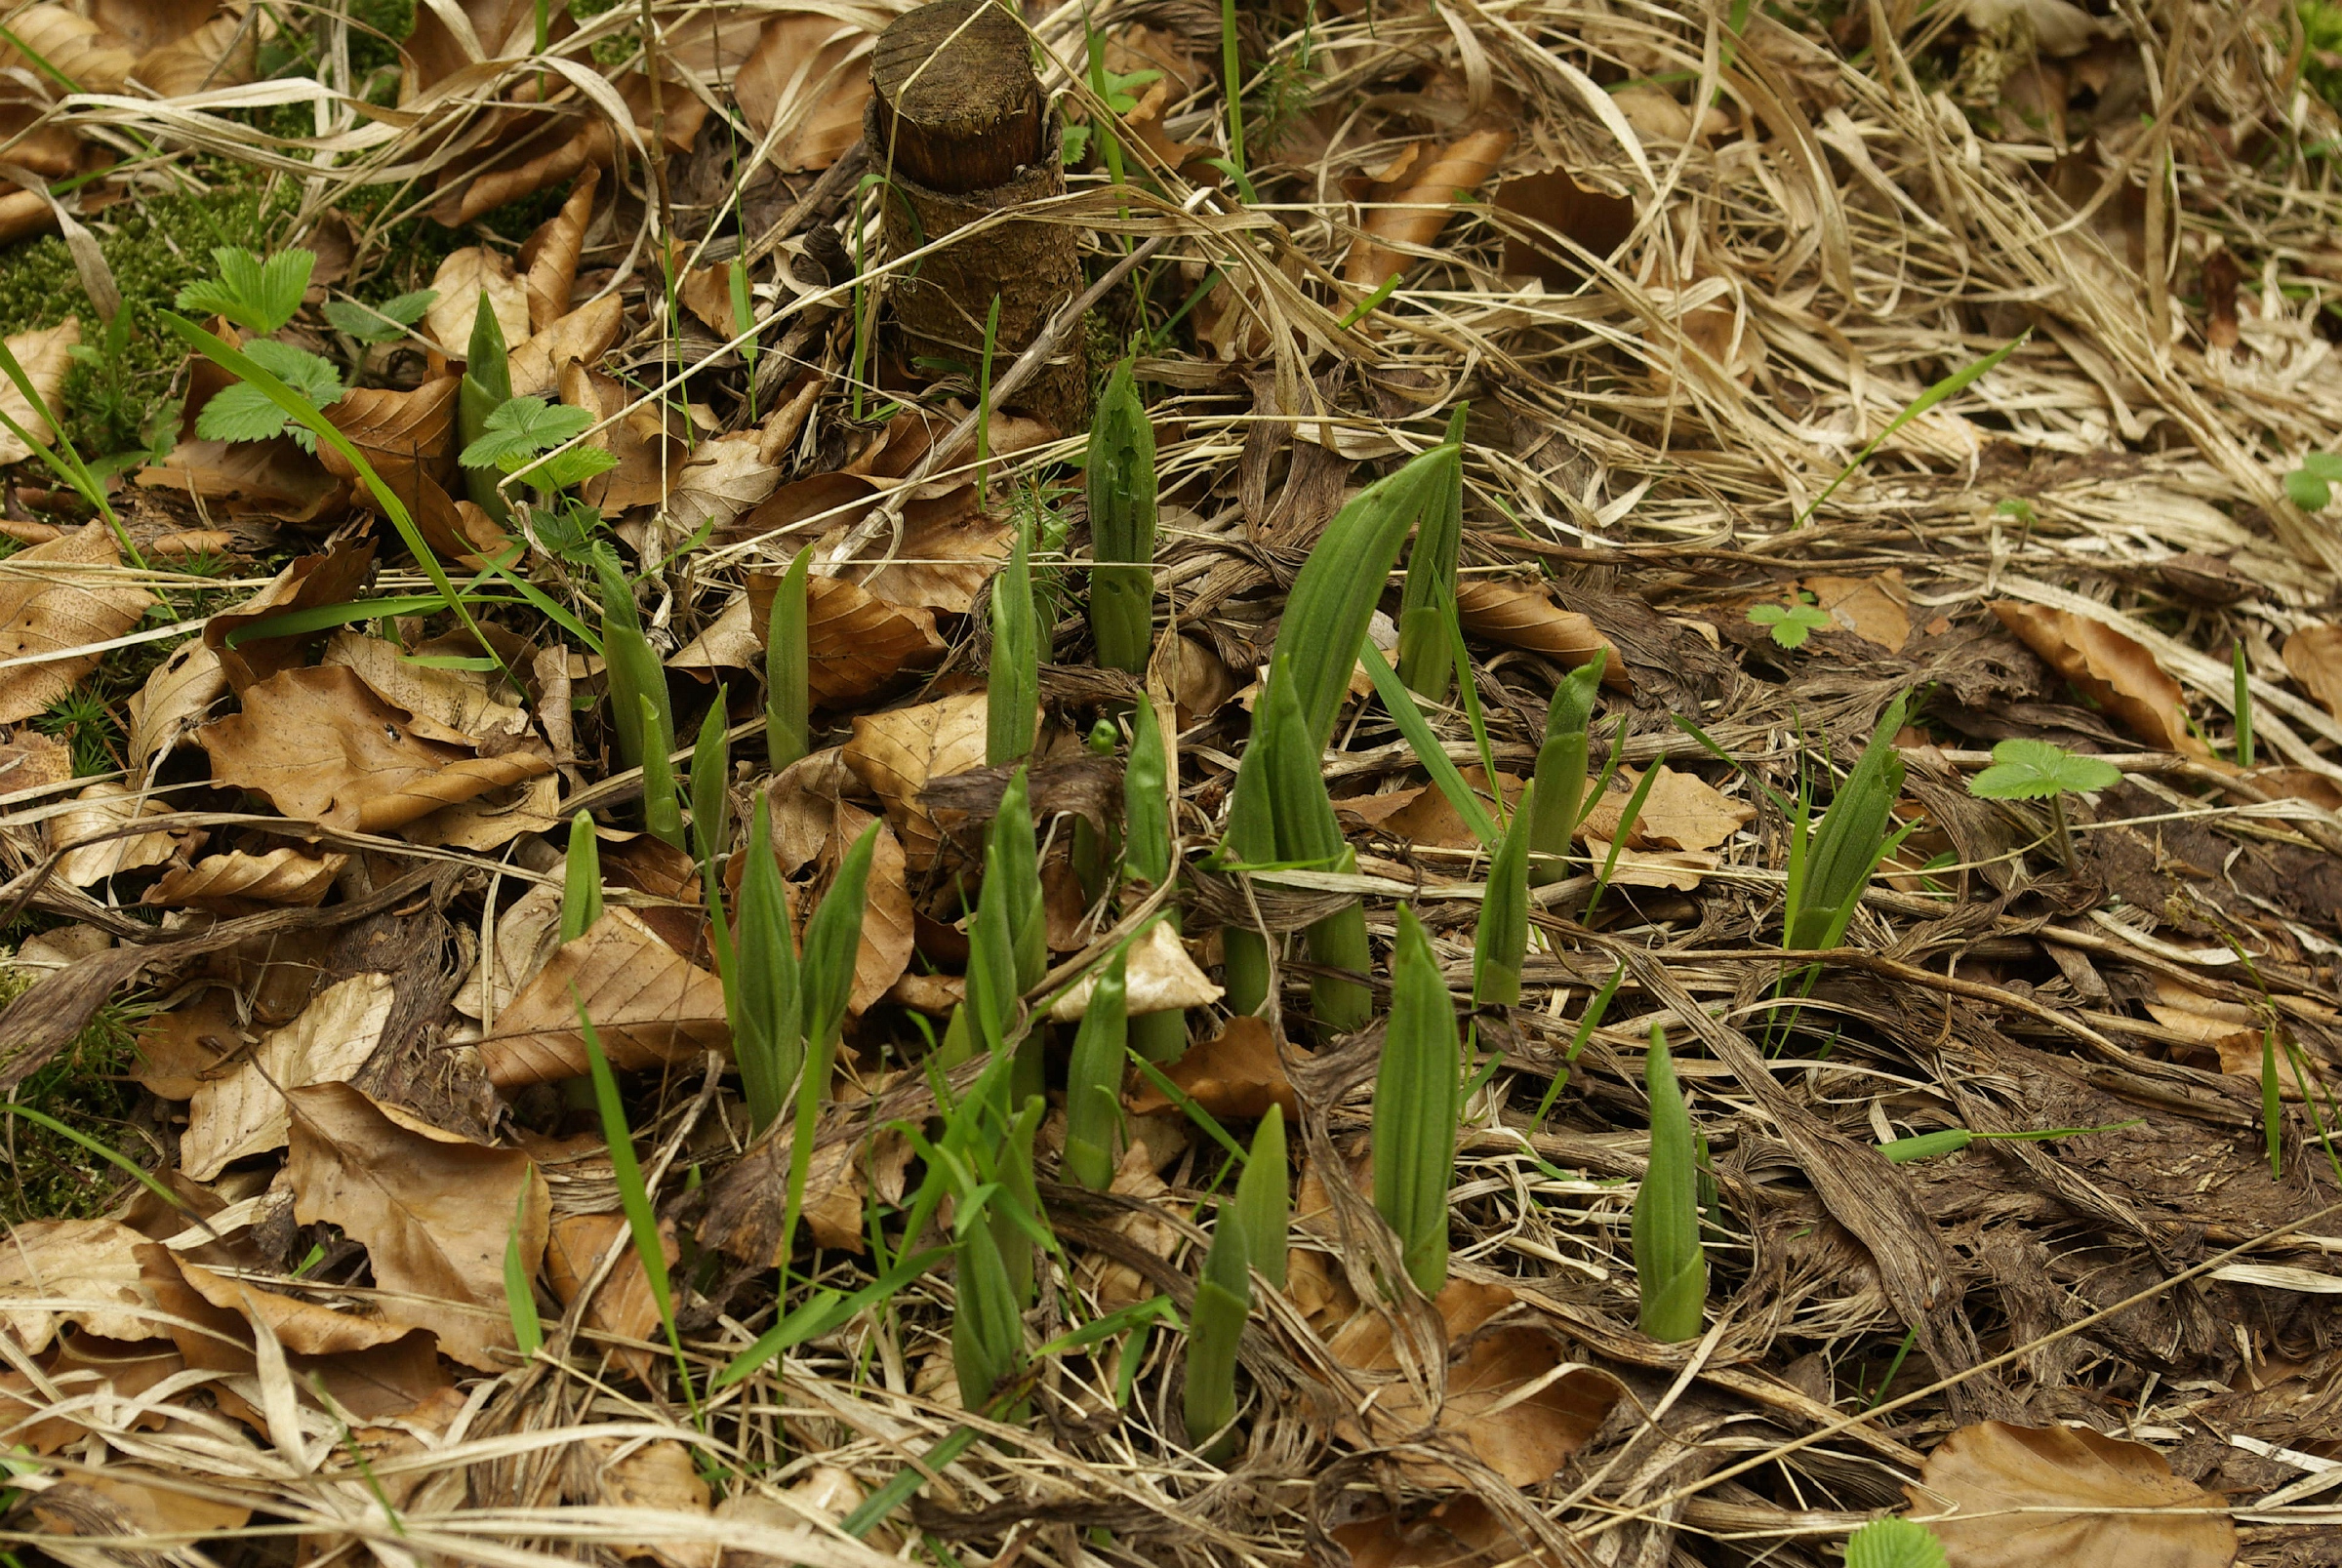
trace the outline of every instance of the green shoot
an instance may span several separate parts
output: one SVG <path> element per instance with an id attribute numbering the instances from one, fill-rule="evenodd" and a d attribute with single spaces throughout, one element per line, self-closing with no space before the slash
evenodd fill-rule
<path id="1" fill-rule="evenodd" d="M 212 254 L 219 270 L 216 278 L 196 281 L 182 288 L 174 302 L 178 309 L 223 317 L 250 332 L 264 336 L 283 330 L 299 311 L 314 265 L 314 252 L 291 248 L 263 261 L 252 252 L 238 247 L 219 247 Z"/>
<path id="2" fill-rule="evenodd" d="M 533 1359 L 544 1345 L 543 1327 L 536 1301 L 533 1282 L 521 1249 L 521 1233 L 526 1218 L 528 1187 L 526 1182 L 517 1199 L 504 1261 L 504 1283 L 508 1312 L 520 1357 L 525 1361 Z"/>
<path id="3" fill-rule="evenodd" d="M 782 578 L 772 605 L 767 643 L 767 749 L 769 766 L 775 774 L 808 754 L 810 747 L 810 660 L 808 634 L 808 582 L 812 544 L 802 547 Z"/>
<path id="4" fill-rule="evenodd" d="M 1235 1447 L 1233 1425 L 1237 1413 L 1234 1379 L 1242 1331 L 1251 1307 L 1250 1266 L 1253 1251 L 1240 1202 L 1222 1206 L 1206 1255 L 1191 1314 L 1184 1413 L 1190 1439 L 1208 1461 L 1224 1460 Z"/>
<path id="5" fill-rule="evenodd" d="M 1428 939 L 1409 906 L 1401 905 L 1393 973 L 1393 1001 L 1376 1079 L 1371 1127 L 1375 1206 L 1396 1236 L 1406 1274 L 1426 1297 L 1435 1296 L 1446 1280 L 1448 1265 L 1448 1191 L 1460 1115 L 1461 1055 L 1454 1008 Z"/>
<path id="6" fill-rule="evenodd" d="M 1462 522 L 1463 475 L 1460 458 L 1467 408 L 1460 403 L 1451 416 L 1446 442 L 1458 449 L 1459 458 L 1444 493 L 1425 509 L 1410 555 L 1398 621 L 1397 674 L 1407 689 L 1433 703 L 1443 702 L 1454 670 L 1452 649 Z"/>
<path id="7" fill-rule="evenodd" d="M 1640 1299 L 1639 1325 L 1649 1337 L 1669 1344 L 1697 1338 L 1702 1331 L 1708 1280 L 1698 1217 L 1694 1143 L 1690 1123 L 1662 1026 L 1653 1024 L 1646 1063 L 1646 1089 L 1650 1105 L 1651 1131 L 1647 1171 L 1633 1205 L 1633 1250 Z"/>
<path id="8" fill-rule="evenodd" d="M 2233 700 L 2236 727 L 2236 742 L 2239 766 L 2248 770 L 2255 766 L 2252 698 L 2249 686 L 2249 674 L 2243 645 L 2241 641 L 2234 645 L 2232 652 L 2233 675 Z"/>
<path id="9" fill-rule="evenodd" d="M 2331 503 L 2333 483 L 2342 482 L 2342 455 L 2310 453 L 2303 458 L 2301 464 L 2284 475 L 2282 484 L 2286 498 L 2303 510 L 2314 512 L 2322 510 Z"/>
<path id="10" fill-rule="evenodd" d="M 994 577 L 990 598 L 991 651 L 988 678 L 987 765 L 999 768 L 1024 760 L 1030 752 L 1037 737 L 1040 647 L 1044 633 L 1034 599 L 1030 569 L 1030 528 L 1029 519 L 1020 517 L 1008 564 Z"/>
<path id="11" fill-rule="evenodd" d="M 1126 1006 L 1126 949 L 1117 951 L 1098 975 L 1076 1035 L 1068 1070 L 1065 1145 L 1060 1166 L 1068 1182 L 1098 1191 L 1108 1190 L 1114 1171 L 1122 1133 L 1121 1091 L 1128 1036 Z"/>
<path id="12" fill-rule="evenodd" d="M 560 941 L 565 944 L 579 940 L 602 915 L 603 905 L 596 828 L 589 811 L 581 809 L 573 819 L 566 852 L 561 908 Z"/>
<path id="13" fill-rule="evenodd" d="M 1975 1142 L 1994 1141 L 2037 1142 L 2122 1130 L 2144 1124 L 2136 1119 L 2122 1122 L 2087 1127 L 2068 1127 L 2001 1132 L 1980 1131 L 1955 1127 L 1902 1138 L 1873 1146 L 1892 1163 L 1904 1163 L 1960 1152 Z"/>
<path id="14" fill-rule="evenodd" d="M 771 845 L 769 795 L 759 788 L 755 796 L 739 895 L 734 957 L 726 976 L 731 993 L 727 997 L 735 1055 L 753 1132 L 762 1134 L 780 1115 L 788 1087 L 797 1077 L 803 1059 L 799 967 L 782 874 Z"/>
<path id="15" fill-rule="evenodd" d="M 1526 959 L 1528 933 L 1528 855 L 1534 817 L 1534 784 L 1530 795 L 1515 812 L 1489 865 L 1480 918 L 1475 931 L 1474 966 L 1474 1006 L 1513 1006 L 1519 1002 L 1522 966 Z"/>
<path id="16" fill-rule="evenodd" d="M 1390 665 L 1370 640 L 1361 643 L 1358 656 L 1386 707 L 1435 784 L 1471 829 L 1486 845 L 1494 845 L 1500 833 L 1496 823 L 1455 765 L 1420 712 L 1416 696 Z"/>
<path id="17" fill-rule="evenodd" d="M 1531 1125 L 1540 1127 L 1568 1079 L 1569 1069 L 1601 1022 L 1625 976 L 1623 961 L 1590 1001 L 1582 1016 L 1565 1056 L 1563 1067 L 1555 1074 L 1531 1120 Z"/>
<path id="18" fill-rule="evenodd" d="M 1253 1268 L 1276 1290 L 1284 1290 L 1287 1279 L 1291 1194 L 1282 1106 L 1272 1103 L 1256 1130 L 1254 1141 L 1237 1182 L 1233 1209 L 1243 1222 Z"/>
<path id="19" fill-rule="evenodd" d="M 1084 475 L 1094 560 L 1088 615 L 1100 665 L 1143 676 L 1152 649 L 1153 556 L 1157 525 L 1157 476 L 1154 433 L 1132 376 L 1131 360 L 1117 364 L 1101 397 L 1090 434 Z"/>
<path id="20" fill-rule="evenodd" d="M 1544 885 L 1563 878 L 1572 834 L 1578 824 L 1587 782 L 1588 729 L 1605 662 L 1599 659 L 1578 667 L 1556 685 L 1549 708 L 1546 733 L 1534 766 L 1528 874 L 1533 885 Z"/>
<path id="21" fill-rule="evenodd" d="M 756 322 L 745 257 L 735 256 L 730 262 L 727 277 L 735 336 L 742 338 L 737 349 L 747 374 L 747 418 L 751 424 L 758 422 L 756 400 L 756 368 L 761 346 L 759 340 L 752 332 Z"/>

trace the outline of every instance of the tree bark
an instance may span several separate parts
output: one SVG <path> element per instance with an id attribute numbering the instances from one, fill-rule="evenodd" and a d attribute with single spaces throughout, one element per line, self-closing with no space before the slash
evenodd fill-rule
<path id="1" fill-rule="evenodd" d="M 882 229 L 887 257 L 901 257 L 999 214 L 1063 193 L 1065 185 L 1056 128 L 1032 67 L 1030 42 L 1012 17 L 989 0 L 937 0 L 890 23 L 876 46 L 865 134 L 872 164 L 889 179 Z M 1010 220 L 949 243 L 891 277 L 888 293 L 905 356 L 956 361 L 974 378 L 981 372 L 987 315 L 993 298 L 1001 303 L 993 350 L 994 375 L 1033 342 L 1054 312 L 1083 288 L 1074 228 L 1068 224 Z M 1028 385 L 1016 404 L 1066 434 L 1086 426 L 1090 376 L 1078 334 Z"/>

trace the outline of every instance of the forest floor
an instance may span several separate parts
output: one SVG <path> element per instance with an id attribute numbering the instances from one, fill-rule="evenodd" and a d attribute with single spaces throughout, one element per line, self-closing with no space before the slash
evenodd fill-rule
<path id="1" fill-rule="evenodd" d="M 890 58 L 886 0 L 437 0 L 292 12 L 231 0 L 38 0 L 0 28 L 0 536 L 1 1087 L 1 1546 L 66 1564 L 1828 1564 L 1882 1514 L 1925 1520 L 1955 1568 L 2342 1563 L 2342 10 L 2275 0 L 1647 7 L 1597 0 L 1153 0 L 986 14 Z M 1297 578 L 1379 570 L 1312 548 L 1374 480 L 1460 458 L 1459 557 L 1443 586 L 1426 519 L 1382 592 L 1320 757 L 1341 854 L 1237 858 L 1251 736 Z M 1395 1208 L 1393 1070 L 1427 950 L 1447 985 L 1462 1070 L 1440 1270 L 1425 1275 Z M 1485 985 L 1514 869 L 1494 854 L 1532 776 L 1550 799 L 1558 689 L 1598 661 L 1582 820 L 1533 883 L 1517 1001 Z M 751 944 L 815 910 L 801 981 L 843 1014 L 778 1122 Z M 1093 630 L 1094 510 L 1154 495 L 1151 654 L 1117 668 Z M 1037 137 L 959 199 L 908 175 L 950 162 L 921 128 L 922 84 Z M 1021 756 L 1039 842 L 1016 984 L 985 978 Z M 1110 959 L 1153 1011 L 1102 1103 L 1080 1050 Z M 1653 1333 L 1660 1209 L 1679 1200 L 1706 1290 L 1685 1332 Z M 1090 434 L 1128 384 L 1152 426 L 1153 478 Z M 1294 1187 L 1287 1248 L 1233 1227 L 1260 1171 Z M 994 1101 L 970 1031 L 1042 1093 L 1031 1117 Z M 1264 933 L 1276 959 L 1259 1017 L 1228 1006 Z M 868 866 L 850 966 L 822 919 Z M 1219 1435 L 1191 1426 L 1232 1355 L 1235 1418 Z M 1168 822 L 1171 873 L 1136 875 L 1141 820 Z M 1367 973 L 1317 939 L 1362 905 Z M 1409 639 L 1453 623 L 1460 683 Z M 978 37 L 1008 38 L 1005 70 L 952 66 Z M 804 755 L 785 742 L 792 678 L 812 704 Z M 1369 678 L 1378 647 L 1423 695 Z"/>

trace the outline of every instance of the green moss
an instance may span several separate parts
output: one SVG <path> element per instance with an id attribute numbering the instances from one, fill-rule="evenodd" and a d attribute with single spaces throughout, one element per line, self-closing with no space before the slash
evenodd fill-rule
<path id="1" fill-rule="evenodd" d="M 134 1025 L 129 1011 L 110 1003 L 64 1050 L 19 1087 L 14 1099 L 141 1163 L 152 1165 L 151 1149 L 123 1124 L 139 1101 L 141 1091 L 124 1075 L 135 1063 Z M 64 1138 L 20 1117 L 0 1117 L 0 1222 L 13 1225 L 33 1219 L 92 1218 L 114 1205 L 127 1180 L 120 1170 Z M 29 987 L 30 977 L 0 967 L 0 1006 Z"/>
<path id="2" fill-rule="evenodd" d="M 67 374 L 61 398 L 65 431 L 83 453 L 96 457 L 137 447 L 185 352 L 160 329 L 156 313 L 170 307 L 181 286 L 213 270 L 209 250 L 222 244 L 265 250 L 291 200 L 265 201 L 257 185 L 241 185 L 198 195 L 160 197 L 108 209 L 88 221 L 121 294 L 131 326 L 125 352 L 100 365 L 76 361 Z M 70 315 L 82 319 L 85 342 L 96 345 L 101 327 L 61 239 L 53 234 L 0 249 L 0 337 L 58 325 Z"/>
<path id="3" fill-rule="evenodd" d="M 2342 5 L 2328 4 L 2321 0 L 2303 0 L 2298 9 L 2307 38 L 2302 76 L 2306 84 L 2331 106 L 2342 112 Z"/>

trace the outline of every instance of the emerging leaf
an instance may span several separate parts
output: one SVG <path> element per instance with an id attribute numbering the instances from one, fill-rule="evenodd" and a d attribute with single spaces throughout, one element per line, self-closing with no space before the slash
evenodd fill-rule
<path id="1" fill-rule="evenodd" d="M 294 422 L 282 409 L 257 388 L 239 382 L 222 389 L 206 403 L 196 422 L 199 438 L 235 442 L 266 440 L 288 432 L 304 451 L 314 452 L 316 436 L 308 427 Z M 260 339 L 244 345 L 249 357 L 320 409 L 340 399 L 343 389 L 336 367 L 318 356 L 271 340 Z"/>
<path id="2" fill-rule="evenodd" d="M 1994 763 L 1967 781 L 1970 794 L 1985 799 L 2046 799 L 2063 793 L 2092 791 L 2113 787 L 2121 782 L 2121 770 L 2097 758 L 2075 754 L 2053 744 L 2038 740 L 2014 739 L 2001 742 L 1993 749 Z"/>
<path id="3" fill-rule="evenodd" d="M 437 297 L 435 289 L 407 293 L 376 306 L 342 301 L 328 302 L 322 309 L 329 323 L 336 329 L 369 345 L 397 341 L 415 322 L 420 321 Z"/>
<path id="4" fill-rule="evenodd" d="M 1763 603 L 1751 607 L 1745 617 L 1750 623 L 1770 628 L 1772 638 L 1781 648 L 1794 650 L 1801 646 L 1813 630 L 1828 628 L 1832 623 L 1829 615 L 1813 604 L 1805 602 L 1801 593 L 1797 602 L 1790 604 Z"/>
<path id="5" fill-rule="evenodd" d="M 510 474 L 525 466 L 531 458 L 583 434 L 594 422 L 586 410 L 565 405 L 550 405 L 539 397 L 515 397 L 505 402 L 488 415 L 480 435 L 464 449 L 459 460 L 466 468 L 495 468 Z"/>
<path id="6" fill-rule="evenodd" d="M 1946 1557 L 1943 1544 L 1928 1527 L 1906 1518 L 1891 1516 L 1878 1518 L 1855 1532 L 1846 1543 L 1845 1568 L 1944 1568 Z"/>
<path id="7" fill-rule="evenodd" d="M 175 302 L 180 310 L 219 315 L 263 337 L 281 330 L 299 310 L 315 261 L 314 253 L 301 249 L 286 250 L 263 263 L 253 252 L 237 247 L 222 247 L 213 250 L 220 276 L 192 283 L 180 290 Z"/>

